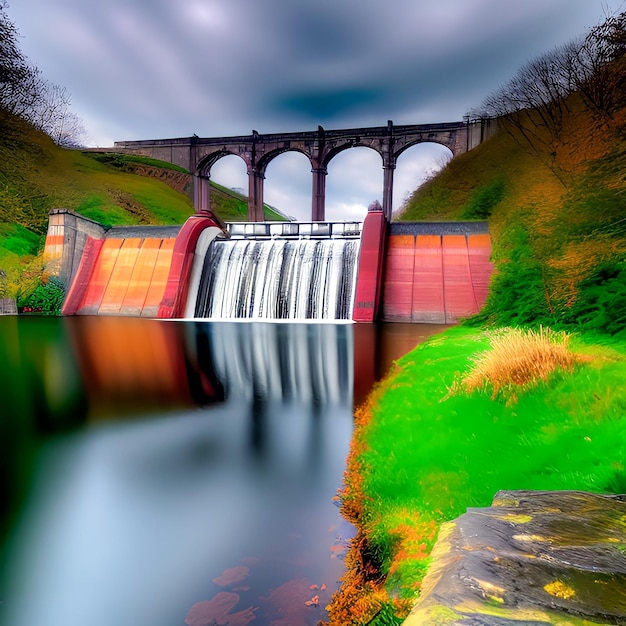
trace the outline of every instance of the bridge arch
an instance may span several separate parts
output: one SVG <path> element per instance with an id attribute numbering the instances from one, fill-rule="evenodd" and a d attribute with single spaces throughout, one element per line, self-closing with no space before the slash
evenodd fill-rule
<path id="1" fill-rule="evenodd" d="M 362 221 L 365 217 L 368 205 L 374 200 L 381 201 L 383 189 L 382 155 L 378 151 L 368 146 L 355 145 L 342 150 L 336 151 L 328 161 L 326 191 L 326 218 L 331 221 L 336 220 Z M 368 176 L 363 176 L 363 172 L 368 172 Z M 354 181 L 360 181 L 357 186 Z"/>
<path id="2" fill-rule="evenodd" d="M 232 156 L 239 157 L 247 167 L 246 159 L 235 151 L 224 148 L 223 149 L 217 150 L 206 155 L 198 162 L 196 169 L 195 174 L 199 176 L 205 176 L 209 178 L 213 167 L 218 161 L 225 157 Z"/>
<path id="3" fill-rule="evenodd" d="M 261 174 L 265 174 L 268 166 L 273 160 L 282 155 L 288 153 L 298 153 L 304 155 L 308 160 L 312 167 L 313 165 L 311 152 L 299 147 L 288 147 L 281 147 L 270 151 L 260 157 L 257 164 L 257 168 Z"/>
<path id="4" fill-rule="evenodd" d="M 218 159 L 211 165 L 210 174 L 210 180 L 215 183 L 223 186 L 247 197 L 248 183 L 248 169 L 244 160 L 238 155 L 230 153 L 225 155 Z M 213 186 L 210 191 L 213 193 Z M 248 219 L 247 216 L 242 219 Z"/>
<path id="5" fill-rule="evenodd" d="M 309 155 L 299 150 L 287 150 L 274 154 L 264 165 L 263 174 L 264 202 L 274 207 L 279 211 L 298 221 L 309 221 L 311 208 L 311 161 Z"/>
<path id="6" fill-rule="evenodd" d="M 198 160 L 197 165 L 193 171 L 193 182 L 194 206 L 198 212 L 204 209 L 210 209 L 210 185 L 211 171 L 214 165 L 223 158 L 232 156 L 241 158 L 248 169 L 245 157 L 232 149 L 224 147 L 219 149 L 208 152 Z"/>
<path id="7" fill-rule="evenodd" d="M 447 149 L 451 154 L 452 156 L 456 156 L 455 151 L 455 146 L 449 144 L 452 142 L 446 141 L 442 141 L 427 139 L 419 139 L 407 142 L 393 151 L 393 159 L 397 162 L 398 158 L 408 150 L 426 144 L 435 144 Z"/>
<path id="8" fill-rule="evenodd" d="M 418 142 L 404 148 L 396 157 L 396 168 L 394 174 L 394 182 L 392 214 L 397 214 L 414 191 L 439 170 L 453 157 L 452 151 L 442 143 L 432 142 Z"/>
<path id="9" fill-rule="evenodd" d="M 339 144 L 326 152 L 322 160 L 322 167 L 327 168 L 330 162 L 337 156 L 354 148 L 364 148 L 377 153 L 382 160 L 384 158 L 382 150 L 378 146 L 360 141 L 352 141 Z"/>

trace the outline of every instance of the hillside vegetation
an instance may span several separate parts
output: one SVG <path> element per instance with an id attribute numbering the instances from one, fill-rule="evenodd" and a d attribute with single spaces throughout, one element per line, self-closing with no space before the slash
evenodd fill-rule
<path id="1" fill-rule="evenodd" d="M 428 181 L 411 196 L 401 220 L 459 219 L 487 219 L 492 236 L 492 258 L 496 269 L 486 307 L 474 321 L 505 325 L 543 324 L 558 328 L 592 329 L 613 334 L 623 333 L 626 320 L 626 111 L 600 123 L 574 95 L 570 100 L 571 114 L 564 119 L 563 140 L 551 154 L 538 156 L 518 141 L 504 119 L 497 134 L 476 149 L 453 160 L 434 178 Z"/>
<path id="2" fill-rule="evenodd" d="M 21 301 L 39 284 L 42 268 L 41 253 L 44 245 L 50 208 L 67 208 L 108 226 L 142 224 L 157 225 L 182 224 L 194 211 L 190 198 L 191 178 L 186 170 L 170 164 L 142 157 L 60 148 L 46 135 L 19 117 L 0 111 L 2 133 L 0 137 L 0 297 L 17 297 Z M 247 220 L 247 198 L 212 182 L 212 209 L 225 221 Z M 283 220 L 284 218 L 266 206 L 266 219 Z"/>

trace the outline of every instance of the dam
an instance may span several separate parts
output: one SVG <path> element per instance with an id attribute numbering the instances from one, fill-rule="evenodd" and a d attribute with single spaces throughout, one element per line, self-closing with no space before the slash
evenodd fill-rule
<path id="1" fill-rule="evenodd" d="M 380 321 L 449 324 L 478 312 L 486 300 L 492 268 L 490 238 L 486 222 L 434 222 L 390 223 L 377 201 L 370 206 L 364 222 L 257 222 L 224 224 L 208 210 L 190 216 L 183 226 L 146 226 L 106 227 L 65 209 L 51 210 L 44 254 L 47 275 L 56 277 L 67 287 L 62 315 L 107 315 L 169 319 L 234 319 L 341 320 L 370 323 Z"/>

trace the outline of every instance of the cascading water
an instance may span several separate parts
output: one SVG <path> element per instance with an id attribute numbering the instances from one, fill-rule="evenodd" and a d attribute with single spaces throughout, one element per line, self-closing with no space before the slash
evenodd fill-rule
<path id="1" fill-rule="evenodd" d="M 214 240 L 206 253 L 198 290 L 194 314 L 196 318 L 311 319 L 351 319 L 359 243 L 358 239 L 284 239 L 262 240 Z"/>

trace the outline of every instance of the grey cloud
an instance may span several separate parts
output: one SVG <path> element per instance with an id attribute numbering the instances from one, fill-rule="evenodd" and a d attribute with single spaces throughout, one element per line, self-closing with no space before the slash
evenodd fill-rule
<path id="1" fill-rule="evenodd" d="M 296 115 L 305 120 L 321 120 L 325 122 L 333 121 L 351 111 L 379 106 L 384 98 L 383 92 L 378 88 L 349 88 L 329 90 L 325 88 L 308 90 L 304 89 L 282 95 L 270 100 L 267 104 L 269 110 L 280 115 L 284 114 L 288 116 Z"/>
<path id="2" fill-rule="evenodd" d="M 389 118 L 400 124 L 458 120 L 499 84 L 507 80 L 524 61 L 578 35 L 602 18 L 602 8 L 594 2 L 565 0 L 527 0 L 518 3 L 499 0 L 182 0 L 109 0 L 102 2 L 79 0 L 30 0 L 12 3 L 7 11 L 22 33 L 23 50 L 48 79 L 66 87 L 72 93 L 75 112 L 89 122 L 90 143 L 105 146 L 116 140 L 186 136 L 196 133 L 203 136 L 273 132 L 315 129 L 319 123 L 328 128 L 385 124 Z M 357 182 L 341 183 L 344 204 L 351 203 L 347 188 Z M 287 180 L 291 174 L 278 168 L 275 178 Z M 619 8 L 623 0 L 608 0 L 609 10 Z M 363 176 L 378 177 L 378 167 Z"/>
<path id="3" fill-rule="evenodd" d="M 544 50 L 551 42 L 579 33 L 578 24 L 597 21 L 588 5 L 573 10 L 570 1 L 556 0 L 548 4 L 536 0 L 517 5 L 491 0 L 460 4 L 454 0 L 441 0 L 437 4 L 400 0 L 390 3 L 379 0 L 326 0 L 294 2 L 285 0 L 211 2 L 187 0 L 183 5 L 161 0 L 125 2 L 87 3 L 76 0 L 60 0 L 52 10 L 46 0 L 30 0 L 30 10 L 11 8 L 25 24 L 18 23 L 32 47 L 32 58 L 52 80 L 66 86 L 92 117 L 116 120 L 112 127 L 127 127 L 132 138 L 151 136 L 236 134 L 260 127 L 269 132 L 297 129 L 301 126 L 378 123 L 390 120 L 422 122 L 460 117 L 531 55 Z M 193 16 L 211 16 L 211 10 L 220 19 L 204 21 Z M 57 28 L 52 34 L 46 26 L 46 14 Z M 419 117 L 439 110 L 437 120 Z"/>

